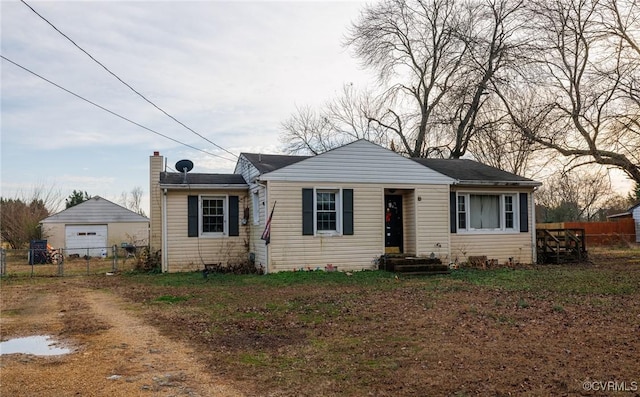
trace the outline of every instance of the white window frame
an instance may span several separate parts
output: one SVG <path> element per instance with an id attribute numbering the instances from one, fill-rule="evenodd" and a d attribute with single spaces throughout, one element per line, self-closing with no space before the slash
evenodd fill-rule
<path id="1" fill-rule="evenodd" d="M 481 233 L 519 233 L 519 207 L 518 192 L 497 192 L 475 191 L 468 191 L 464 192 L 457 192 L 456 197 L 456 230 L 460 233 L 480 234 Z M 500 208 L 499 210 L 500 218 L 498 228 L 471 228 L 471 221 L 472 211 L 471 198 L 472 195 L 479 195 L 498 196 Z M 512 210 L 510 211 L 513 215 L 513 225 L 509 228 L 506 227 L 506 202 L 505 197 L 512 197 Z M 460 227 L 460 197 L 464 197 L 465 219 L 466 227 Z"/>
<path id="2" fill-rule="evenodd" d="M 314 234 L 318 236 L 341 236 L 343 231 L 342 224 L 343 220 L 342 201 L 342 189 L 333 187 L 314 187 L 313 204 L 313 212 Z M 336 230 L 318 230 L 318 216 L 317 199 L 318 193 L 331 193 L 335 194 Z"/>
<path id="3" fill-rule="evenodd" d="M 229 214 L 228 207 L 228 195 L 199 195 L 199 210 L 198 219 L 199 235 L 202 237 L 209 238 L 224 237 L 228 236 L 228 218 Z M 203 229 L 204 224 L 203 220 L 204 214 L 203 208 L 203 204 L 205 200 L 223 200 L 223 232 L 204 232 Z"/>

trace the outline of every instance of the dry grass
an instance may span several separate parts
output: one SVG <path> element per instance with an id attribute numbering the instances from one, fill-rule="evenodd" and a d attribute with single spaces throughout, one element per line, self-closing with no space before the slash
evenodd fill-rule
<path id="1" fill-rule="evenodd" d="M 401 278 L 382 272 L 357 273 L 350 277 L 340 273 L 293 273 L 264 276 L 210 276 L 205 280 L 198 274 L 125 277 L 109 285 L 133 301 L 144 302 L 146 318 L 168 335 L 194 344 L 212 371 L 227 375 L 252 395 L 316 396 L 335 395 L 424 395 L 581 394 L 584 380 L 638 381 L 637 358 L 640 347 L 638 338 L 640 311 L 640 250 L 594 251 L 591 264 L 540 266 L 528 269 L 466 270 L 448 276 Z"/>

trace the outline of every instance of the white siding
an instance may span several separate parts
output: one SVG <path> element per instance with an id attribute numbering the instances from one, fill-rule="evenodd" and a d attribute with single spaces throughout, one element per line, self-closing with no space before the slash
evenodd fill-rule
<path id="1" fill-rule="evenodd" d="M 501 263 L 505 263 L 511 258 L 520 263 L 529 264 L 534 262 L 534 253 L 535 247 L 532 239 L 535 233 L 535 219 L 533 211 L 532 195 L 528 194 L 528 232 L 497 232 L 475 233 L 451 233 L 451 262 L 457 261 L 461 263 L 466 261 L 469 256 L 487 256 L 488 259 L 496 259 Z M 475 191 L 479 192 L 502 193 L 531 193 L 531 190 L 509 190 L 499 189 L 489 190 L 486 188 L 481 188 L 471 189 L 465 188 L 460 190 L 466 192 Z"/>
<path id="2" fill-rule="evenodd" d="M 417 222 L 417 250 L 416 254 L 419 256 L 429 256 L 432 252 L 446 264 L 449 256 L 449 236 L 450 232 L 449 219 L 449 186 L 423 186 L 416 190 Z"/>
<path id="3" fill-rule="evenodd" d="M 241 155 L 237 162 L 234 170 L 234 174 L 241 174 L 244 178 L 247 183 L 253 184 L 255 179 L 260 175 L 259 171 L 255 168 L 252 163 L 243 156 L 245 155 Z"/>
<path id="4" fill-rule="evenodd" d="M 211 238 L 188 237 L 187 201 L 188 191 L 182 190 L 178 191 L 167 191 L 167 223 L 166 227 L 167 237 L 167 246 L 166 250 L 167 270 L 170 272 L 203 270 L 204 264 L 233 263 L 246 260 L 248 255 L 247 244 L 249 240 L 249 224 L 240 226 L 240 236 L 234 237 L 230 236 Z M 199 190 L 195 193 L 191 191 L 191 195 L 239 195 L 240 215 L 242 219 L 243 209 L 248 203 L 247 191 L 241 191 Z"/>
<path id="5" fill-rule="evenodd" d="M 254 225 L 253 220 L 254 212 L 253 205 L 251 205 L 250 228 L 250 252 L 254 253 L 256 266 L 266 269 L 267 265 L 267 247 L 264 240 L 260 239 L 265 227 L 266 219 L 272 208 L 267 208 L 266 190 L 263 186 L 255 185 L 250 189 L 250 197 L 253 198 L 253 192 L 257 190 L 259 197 L 258 213 L 259 219 L 259 223 Z M 280 210 L 278 207 L 276 211 Z"/>
<path id="6" fill-rule="evenodd" d="M 533 262 L 532 250 L 533 246 L 530 233 L 515 233 L 505 234 L 496 233 L 492 234 L 451 234 L 452 256 L 452 263 L 457 260 L 461 263 L 466 262 L 469 256 L 481 256 L 486 255 L 488 259 L 497 259 L 502 265 L 512 258 L 519 263 L 528 264 Z"/>
<path id="7" fill-rule="evenodd" d="M 268 260 L 267 255 L 267 247 L 261 237 L 266 223 L 266 219 L 272 208 L 267 208 L 267 195 L 265 187 L 255 182 L 256 178 L 259 176 L 259 172 L 242 154 L 236 165 L 234 172 L 242 175 L 244 179 L 248 182 L 250 187 L 248 196 L 250 212 L 248 225 L 249 231 L 249 243 L 250 241 L 249 251 L 255 255 L 255 262 L 257 266 L 262 267 L 266 269 Z M 254 215 L 253 196 L 254 192 L 258 192 L 259 198 L 258 212 L 259 223 L 254 225 Z"/>
<path id="8" fill-rule="evenodd" d="M 384 253 L 383 229 L 384 189 L 381 185 L 355 184 L 337 184 L 322 187 L 348 188 L 354 190 L 354 236 L 302 236 L 302 188 L 319 187 L 309 183 L 269 182 L 269 202 L 271 207 L 276 200 L 277 204 L 272 223 L 271 244 L 269 245 L 270 255 L 270 271 L 283 271 L 303 268 L 322 269 L 329 264 L 337 266 L 339 270 L 359 270 L 372 268 L 372 260 Z"/>
<path id="9" fill-rule="evenodd" d="M 403 247 L 403 253 L 411 255 L 416 255 L 416 237 L 417 227 L 416 223 L 417 219 L 416 210 L 416 197 L 413 190 L 403 193 Z"/>
<path id="10" fill-rule="evenodd" d="M 264 180 L 275 181 L 320 182 L 371 183 L 424 184 L 451 184 L 454 180 L 413 161 L 367 141 L 360 140 L 263 175 L 259 178 Z"/>
<path id="11" fill-rule="evenodd" d="M 329 264 L 337 266 L 339 270 L 357 270 L 373 268 L 373 260 L 384 253 L 384 199 L 385 189 L 396 189 L 396 194 L 403 194 L 404 250 L 408 254 L 429 255 L 432 251 L 441 257 L 448 257 L 448 185 L 420 186 L 340 183 L 316 185 L 312 183 L 278 182 L 270 181 L 269 186 L 270 192 L 269 196 L 270 206 L 277 199 L 277 204 L 272 223 L 272 242 L 269 248 L 270 271 L 283 271 L 303 268 L 322 269 Z M 354 195 L 354 236 L 302 236 L 302 189 L 315 187 L 353 189 Z M 434 248 L 436 243 L 440 243 L 440 247 Z"/>

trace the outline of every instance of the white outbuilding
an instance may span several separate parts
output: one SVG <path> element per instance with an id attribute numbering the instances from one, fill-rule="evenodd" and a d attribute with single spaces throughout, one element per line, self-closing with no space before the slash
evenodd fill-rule
<path id="1" fill-rule="evenodd" d="M 124 244 L 129 244 L 139 246 L 147 245 L 149 237 L 149 224 L 150 220 L 146 217 L 98 196 L 94 196 L 88 200 L 46 218 L 41 221 L 43 237 L 53 248 L 64 248 L 65 255 L 76 254 L 80 255 L 99 256 L 114 245 L 120 246 Z"/>

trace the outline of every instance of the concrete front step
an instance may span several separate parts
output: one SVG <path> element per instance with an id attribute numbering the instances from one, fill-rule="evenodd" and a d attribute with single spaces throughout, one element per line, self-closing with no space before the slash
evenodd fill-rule
<path id="1" fill-rule="evenodd" d="M 448 271 L 448 266 L 443 264 L 399 264 L 394 266 L 394 270 L 392 271 L 399 272 L 423 272 L 444 271 Z"/>
<path id="2" fill-rule="evenodd" d="M 393 256 L 385 255 L 380 258 L 380 264 L 379 268 L 382 270 L 406 274 L 445 274 L 449 273 L 449 269 L 447 265 L 443 264 L 439 259 L 435 258 L 416 257 L 408 256 Z"/>
<path id="3" fill-rule="evenodd" d="M 447 268 L 447 270 L 440 271 L 436 271 L 416 272 L 401 272 L 402 275 L 431 275 L 446 274 L 450 274 L 450 272 Z"/>

